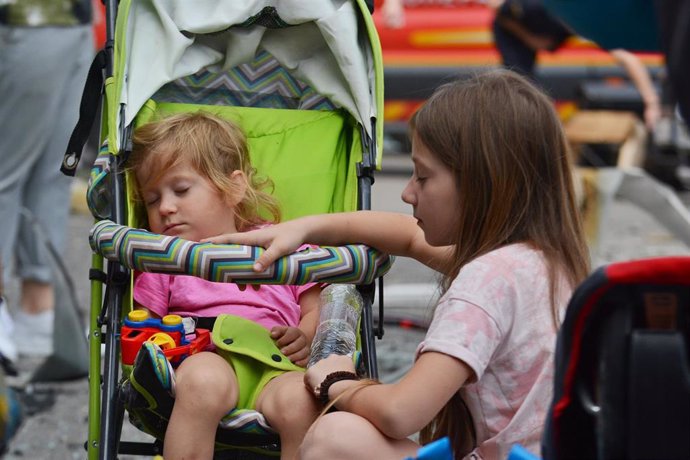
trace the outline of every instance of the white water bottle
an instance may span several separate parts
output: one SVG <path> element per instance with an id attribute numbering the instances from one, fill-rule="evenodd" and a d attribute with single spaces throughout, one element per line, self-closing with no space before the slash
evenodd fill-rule
<path id="1" fill-rule="evenodd" d="M 356 330 L 363 307 L 363 299 L 354 285 L 334 284 L 326 287 L 320 292 L 320 320 L 312 343 L 310 359 L 307 367 L 310 367 L 318 361 L 332 354 L 352 356 L 356 348 Z"/>

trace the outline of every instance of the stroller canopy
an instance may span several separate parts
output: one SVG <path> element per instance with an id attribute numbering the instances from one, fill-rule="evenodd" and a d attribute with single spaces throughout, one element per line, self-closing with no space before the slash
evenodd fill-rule
<path id="1" fill-rule="evenodd" d="M 145 102 L 166 84 L 204 69 L 222 72 L 256 60 L 257 55 L 268 54 L 293 76 L 311 86 L 316 92 L 325 97 L 336 107 L 346 110 L 365 128 L 370 138 L 377 137 L 377 145 L 382 146 L 382 117 L 376 115 L 383 104 L 382 67 L 379 42 L 372 20 L 362 1 L 324 0 L 248 0 L 240 2 L 233 0 L 138 0 L 122 2 L 119 7 L 116 36 L 115 73 L 117 107 L 121 107 L 125 125 L 129 125 Z M 120 110 L 112 110 L 112 126 L 120 126 Z"/>

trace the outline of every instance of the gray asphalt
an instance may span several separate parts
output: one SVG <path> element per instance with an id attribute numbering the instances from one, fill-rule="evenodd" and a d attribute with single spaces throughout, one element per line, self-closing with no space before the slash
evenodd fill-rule
<path id="1" fill-rule="evenodd" d="M 5 458 L 13 460 L 36 459 L 73 459 L 86 458 L 83 446 L 87 436 L 87 399 L 88 391 L 86 379 L 63 382 L 54 382 L 26 385 L 25 380 L 40 362 L 33 360 L 24 360 L 19 364 L 23 374 L 13 382 L 19 387 L 29 412 L 18 434 L 13 441 Z M 624 201 L 615 200 L 606 221 L 607 231 L 602 237 L 599 253 L 593 255 L 595 266 L 615 261 L 666 255 L 690 255 L 690 249 L 659 225 L 655 218 Z M 388 314 L 426 317 L 435 289 L 436 276 L 432 271 L 409 259 L 399 257 L 386 279 L 386 302 Z M 87 235 L 92 221 L 90 217 L 80 212 L 73 212 L 70 221 L 70 240 L 64 259 L 75 285 L 80 311 L 85 317 L 89 298 L 88 281 L 90 254 L 87 242 Z M 423 335 L 421 331 L 388 327 L 385 337 L 377 345 L 382 379 L 392 379 L 411 362 L 413 351 Z M 390 173 L 378 175 L 374 187 L 372 209 L 409 212 L 410 208 L 400 201 L 399 197 L 410 169 L 409 157 L 402 155 L 384 157 L 384 168 Z M 133 440 L 149 439 L 126 423 L 123 437 Z M 16 295 L 16 286 L 10 285 L 8 294 L 11 305 Z"/>

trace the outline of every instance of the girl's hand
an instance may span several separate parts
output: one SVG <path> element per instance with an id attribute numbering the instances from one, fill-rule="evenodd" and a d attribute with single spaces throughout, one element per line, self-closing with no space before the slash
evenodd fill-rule
<path id="1" fill-rule="evenodd" d="M 310 391 L 314 392 L 315 395 L 318 395 L 318 391 L 321 384 L 329 374 L 339 371 L 355 372 L 355 368 L 352 357 L 341 355 L 337 355 L 333 354 L 319 361 L 307 370 L 304 379 L 305 384 Z"/>
<path id="2" fill-rule="evenodd" d="M 264 247 L 266 250 L 257 260 L 253 267 L 254 271 L 261 272 L 279 258 L 294 252 L 305 242 L 306 236 L 306 232 L 303 225 L 296 223 L 298 221 L 290 221 L 247 232 L 224 234 L 202 240 L 202 242 L 207 242 L 217 244 L 237 244 Z"/>
<path id="3" fill-rule="evenodd" d="M 287 326 L 276 326 L 271 329 L 271 337 L 284 355 L 288 357 L 293 363 L 304 368 L 308 361 L 310 353 L 310 347 L 306 336 L 299 328 Z"/>

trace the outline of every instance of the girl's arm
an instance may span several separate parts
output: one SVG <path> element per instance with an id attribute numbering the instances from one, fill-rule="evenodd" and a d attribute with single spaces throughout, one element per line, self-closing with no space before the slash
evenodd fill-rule
<path id="1" fill-rule="evenodd" d="M 221 235 L 205 240 L 206 242 L 244 244 L 266 247 L 266 251 L 258 259 L 254 270 L 261 271 L 280 257 L 294 252 L 304 243 L 320 245 L 339 245 L 353 243 L 361 243 L 375 248 L 382 252 L 393 255 L 411 257 L 436 270 L 442 270 L 451 254 L 451 247 L 433 247 L 426 243 L 423 232 L 417 225 L 417 221 L 412 216 L 396 213 L 373 211 L 357 211 L 351 212 L 309 216 L 248 232 Z"/>
<path id="2" fill-rule="evenodd" d="M 335 401 L 336 408 L 360 415 L 367 419 L 385 435 L 394 439 L 403 439 L 417 432 L 429 423 L 468 379 L 472 374 L 471 369 L 462 361 L 444 354 L 435 352 L 426 352 L 421 355 L 410 371 L 398 383 L 366 385 L 359 381 L 347 380 L 339 381 L 331 385 L 328 392 L 330 401 Z M 351 357 L 331 356 L 316 364 L 308 370 L 305 379 L 309 387 L 313 389 L 318 386 L 329 373 L 353 367 Z"/>

